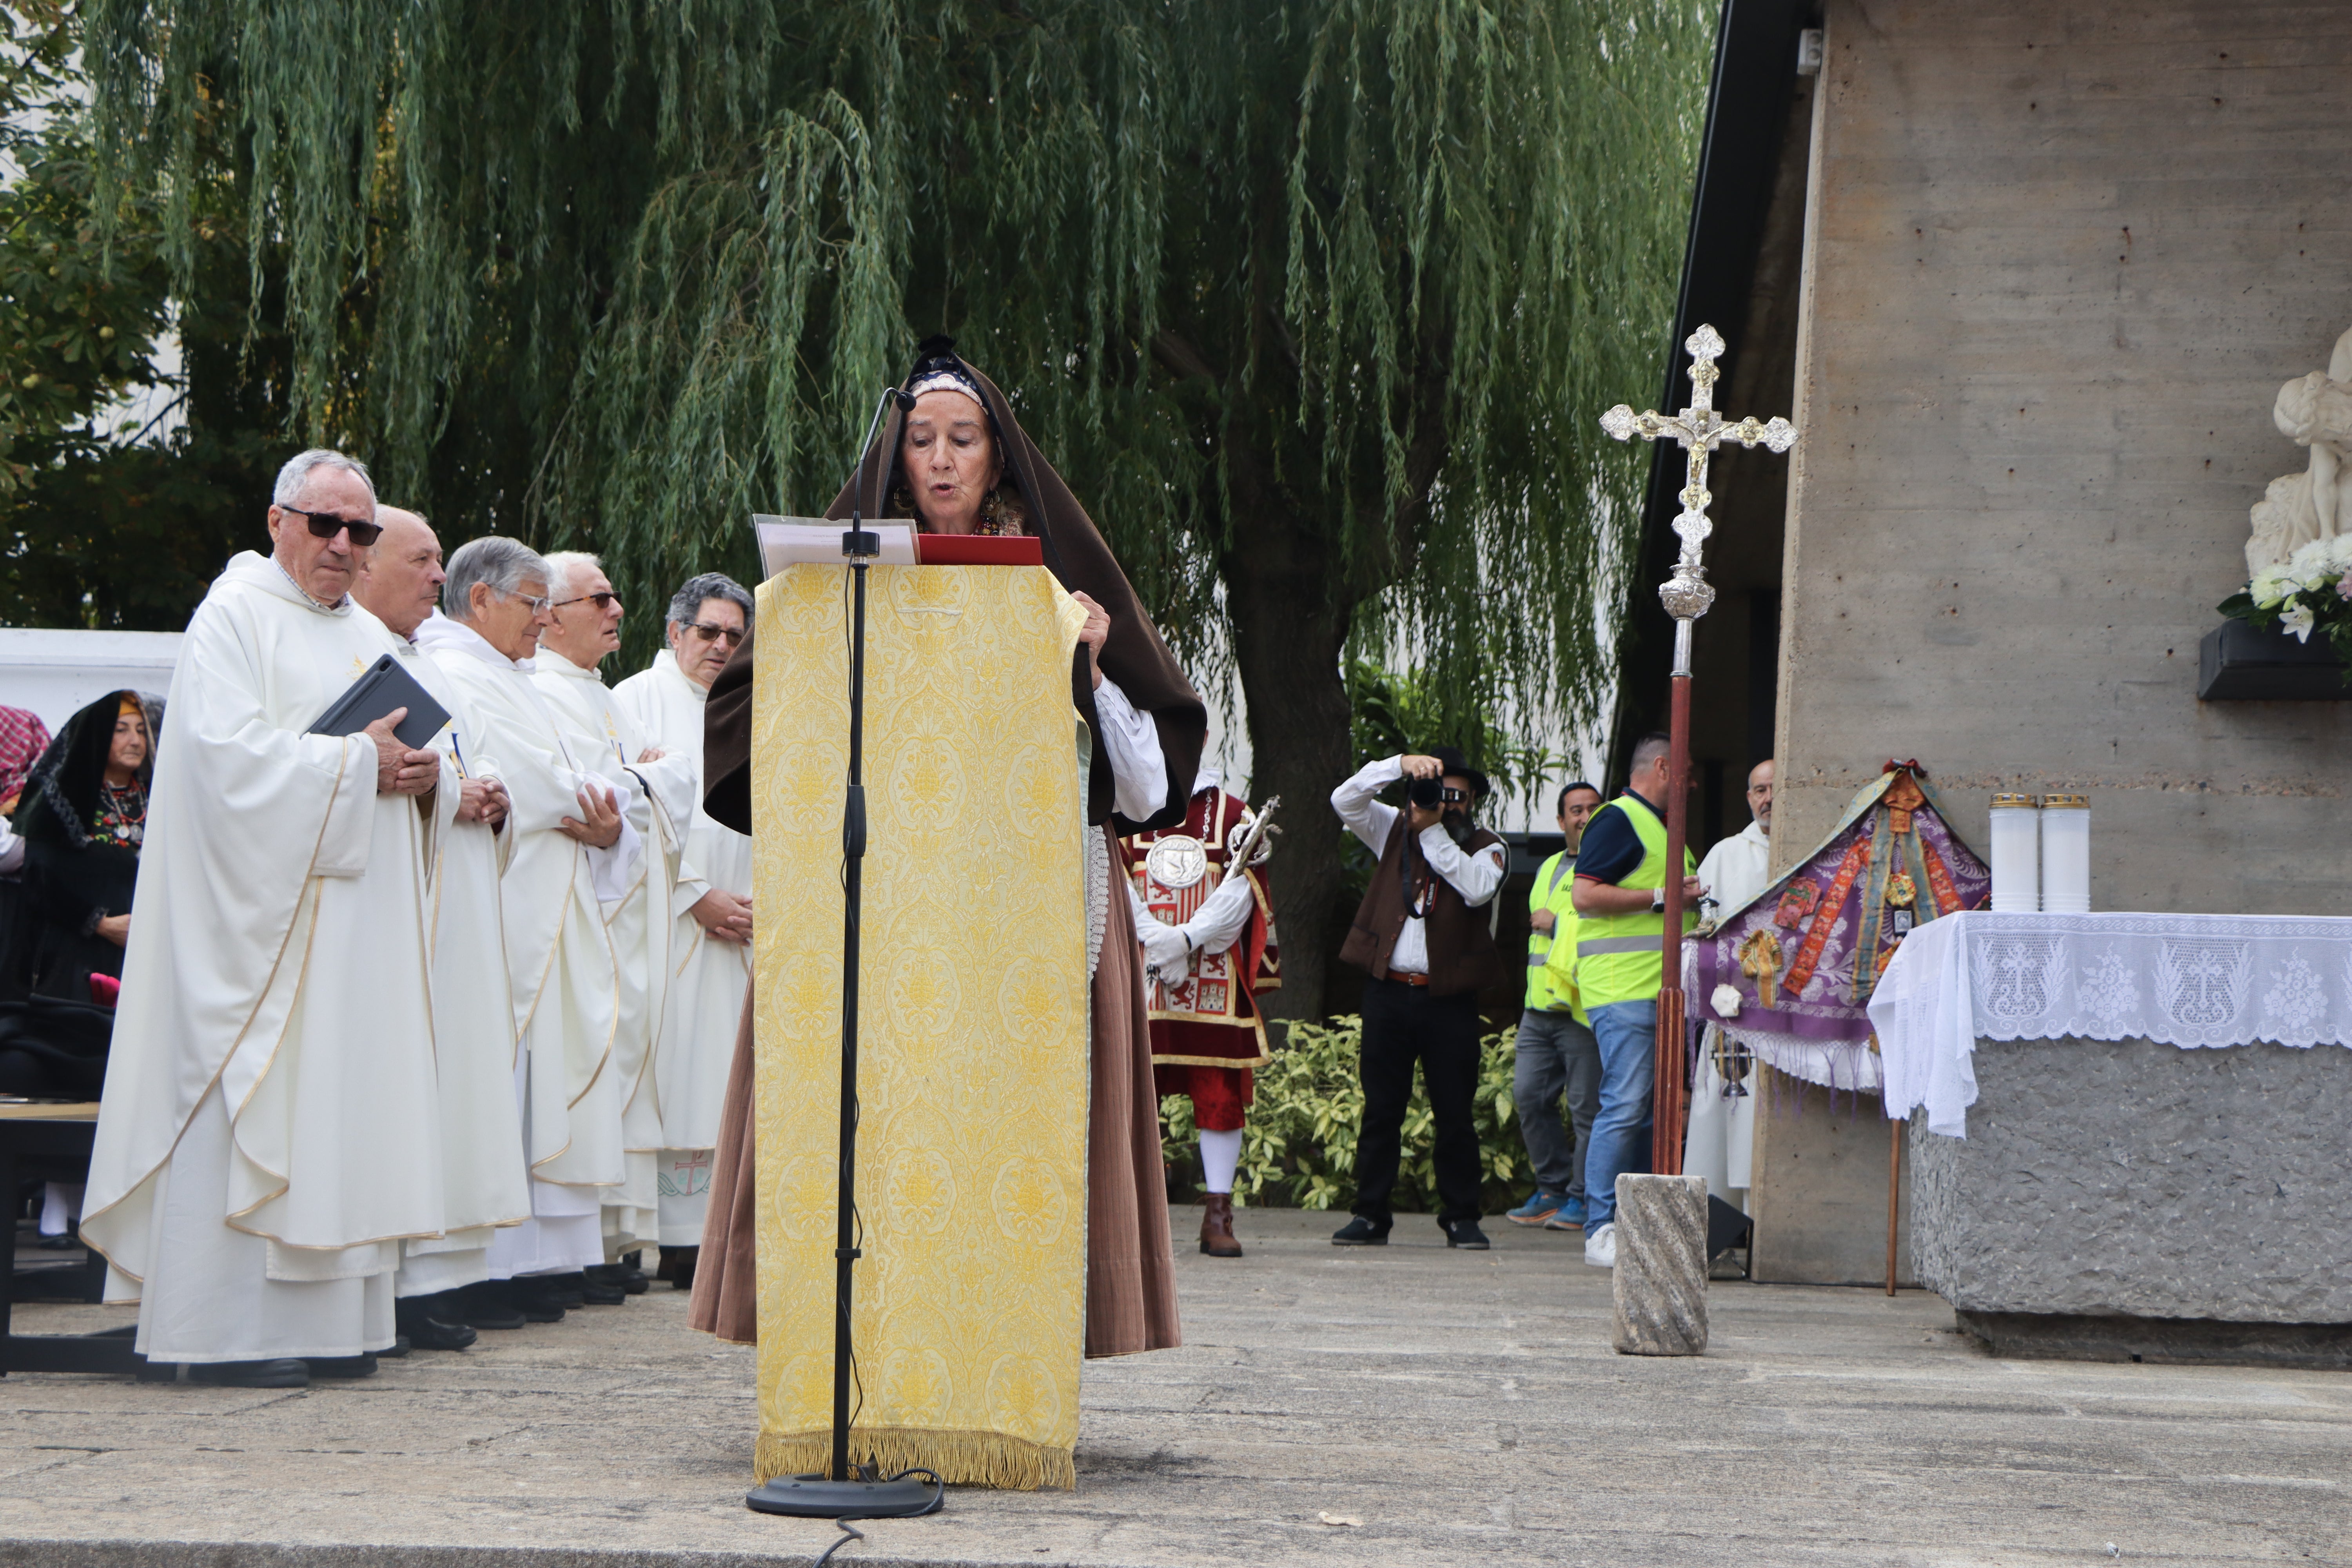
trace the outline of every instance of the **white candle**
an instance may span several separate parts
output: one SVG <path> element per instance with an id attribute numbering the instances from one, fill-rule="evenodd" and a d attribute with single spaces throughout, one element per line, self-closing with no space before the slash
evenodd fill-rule
<path id="1" fill-rule="evenodd" d="M 2041 817 L 2041 909 L 2045 912 L 2090 912 L 2090 853 L 2089 849 L 2090 809 L 2086 795 L 2072 794 L 2045 795 Z"/>
<path id="2" fill-rule="evenodd" d="M 2038 835 L 2039 802 L 2033 795 L 1997 794 L 1992 797 L 1990 821 L 1991 910 L 2006 912 L 2032 912 L 2041 907 Z"/>

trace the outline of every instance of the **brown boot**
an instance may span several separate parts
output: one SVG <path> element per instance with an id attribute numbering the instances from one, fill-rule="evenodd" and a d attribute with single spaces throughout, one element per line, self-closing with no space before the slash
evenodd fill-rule
<path id="1" fill-rule="evenodd" d="M 1200 1235 L 1200 1251 L 1204 1255 L 1222 1258 L 1239 1258 L 1244 1254 L 1234 1237 L 1232 1226 L 1233 1205 L 1230 1194 L 1208 1194 L 1204 1199 L 1204 1215 Z"/>

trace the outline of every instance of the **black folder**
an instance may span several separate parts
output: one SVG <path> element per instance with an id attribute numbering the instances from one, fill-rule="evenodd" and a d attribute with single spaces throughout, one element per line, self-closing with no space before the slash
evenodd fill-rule
<path id="1" fill-rule="evenodd" d="M 342 737 L 358 732 L 396 709 L 406 708 L 408 711 L 393 733 L 410 749 L 420 749 L 449 721 L 448 712 L 404 668 L 395 655 L 386 653 L 353 681 L 344 693 L 321 714 L 307 732 Z"/>

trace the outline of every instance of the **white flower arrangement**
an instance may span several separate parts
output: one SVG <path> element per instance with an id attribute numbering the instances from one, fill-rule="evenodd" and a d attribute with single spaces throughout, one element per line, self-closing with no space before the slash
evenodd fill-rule
<path id="1" fill-rule="evenodd" d="M 2254 575 L 2242 591 L 2220 605 L 2221 612 L 2266 630 L 2275 626 L 2307 643 L 2315 632 L 2322 632 L 2352 667 L 2352 534 L 2340 534 L 2309 542 L 2296 549 L 2286 563 L 2267 567 Z"/>

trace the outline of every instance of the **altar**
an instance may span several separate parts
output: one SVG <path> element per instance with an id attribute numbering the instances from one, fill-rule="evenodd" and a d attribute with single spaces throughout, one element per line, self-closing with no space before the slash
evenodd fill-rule
<path id="1" fill-rule="evenodd" d="M 1870 1001 L 1889 1113 L 1909 1116 L 1912 1253 L 1919 1281 L 1952 1303 L 1961 1325 L 2002 1354 L 2352 1367 L 2352 1173 L 2344 1133 L 2352 1105 L 2352 921 L 2345 918 L 2116 913 L 2064 914 L 1968 911 L 1921 928 L 1905 942 Z"/>

